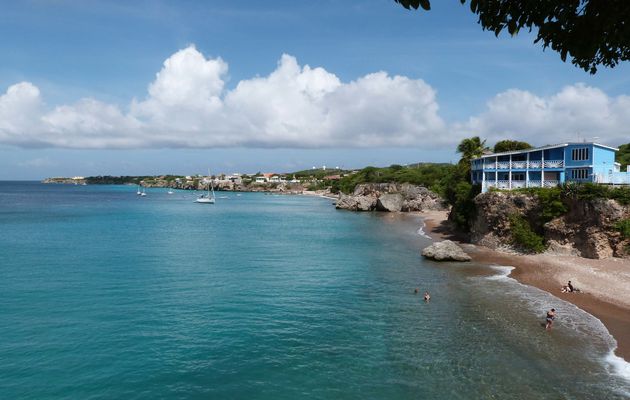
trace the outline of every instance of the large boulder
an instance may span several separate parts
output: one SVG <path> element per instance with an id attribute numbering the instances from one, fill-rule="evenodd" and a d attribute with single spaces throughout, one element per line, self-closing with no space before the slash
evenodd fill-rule
<path id="1" fill-rule="evenodd" d="M 423 249 L 421 254 L 425 257 L 431 259 L 438 261 L 471 261 L 471 257 L 463 251 L 463 249 L 455 243 L 449 240 L 444 240 L 446 241 L 437 242 Z"/>
<path id="2" fill-rule="evenodd" d="M 389 194 L 391 193 L 387 193 L 381 195 L 378 199 L 376 205 L 376 210 L 380 211 L 397 212 L 401 211 L 403 202 L 403 196 L 398 193 Z"/>
<path id="3" fill-rule="evenodd" d="M 367 196 L 359 195 L 359 196 L 340 194 L 338 199 L 335 205 L 337 209 L 343 209 L 353 211 L 370 211 L 374 209 L 376 205 L 378 199 L 374 196 Z"/>

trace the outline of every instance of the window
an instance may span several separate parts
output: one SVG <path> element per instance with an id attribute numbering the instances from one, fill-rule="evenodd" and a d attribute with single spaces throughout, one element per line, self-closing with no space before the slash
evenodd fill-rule
<path id="1" fill-rule="evenodd" d="M 572 160 L 575 161 L 579 161 L 588 160 L 589 158 L 589 149 L 587 148 L 574 148 L 576 149 L 572 149 Z"/>
<path id="2" fill-rule="evenodd" d="M 524 181 L 525 179 L 525 174 L 523 173 L 512 173 L 512 180 L 519 181 Z"/>
<path id="3" fill-rule="evenodd" d="M 582 169 L 575 169 L 571 170 L 571 177 L 572 179 L 581 180 L 587 179 L 589 174 L 588 173 L 588 169 L 584 168 Z"/>

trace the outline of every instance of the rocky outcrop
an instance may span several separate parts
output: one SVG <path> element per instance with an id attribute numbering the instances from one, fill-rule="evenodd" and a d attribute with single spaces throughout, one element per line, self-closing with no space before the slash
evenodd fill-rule
<path id="1" fill-rule="evenodd" d="M 628 257 L 627 247 L 628 243 L 614 227 L 615 223 L 625 218 L 630 218 L 630 207 L 621 205 L 614 200 L 606 199 L 581 200 L 577 199 L 562 199 L 567 209 L 566 213 L 546 223 L 543 216 L 543 208 L 537 196 L 523 193 L 505 192 L 488 192 L 475 197 L 476 213 L 470 226 L 471 242 L 493 248 L 509 248 L 515 250 L 521 250 L 514 244 L 511 229 L 510 216 L 518 215 L 527 221 L 534 232 L 543 237 L 547 246 L 547 252 L 555 254 L 574 255 L 596 259 L 614 257 Z"/>
<path id="2" fill-rule="evenodd" d="M 400 212 L 402 208 L 403 202 L 403 196 L 399 193 L 386 193 L 378 197 L 376 204 L 376 210 L 381 211 L 396 212 Z"/>
<path id="3" fill-rule="evenodd" d="M 409 184 L 383 183 L 373 183 L 371 184 L 361 184 L 356 187 L 352 195 L 340 194 L 336 204 L 337 209 L 344 209 L 354 211 L 375 211 L 401 212 L 431 210 L 446 210 L 447 206 L 441 198 L 433 192 L 423 187 Z"/>
<path id="4" fill-rule="evenodd" d="M 425 257 L 431 259 L 438 261 L 471 261 L 471 257 L 464 252 L 462 248 L 452 241 L 446 240 L 441 242 L 437 242 L 423 249 L 421 254 Z"/>

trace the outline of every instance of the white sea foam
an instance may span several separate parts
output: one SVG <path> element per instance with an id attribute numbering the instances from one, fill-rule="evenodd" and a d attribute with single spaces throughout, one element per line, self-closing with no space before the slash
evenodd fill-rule
<path id="1" fill-rule="evenodd" d="M 417 231 L 417 235 L 418 234 L 423 237 L 430 239 L 433 239 L 428 235 L 426 234 L 424 230 L 424 227 L 426 227 L 426 224 L 423 220 L 422 225 Z"/>
<path id="2" fill-rule="evenodd" d="M 488 281 L 502 281 L 506 283 L 502 290 L 512 296 L 517 296 L 525 300 L 528 308 L 535 312 L 542 310 L 547 310 L 553 307 L 560 311 L 562 315 L 562 326 L 584 335 L 592 337 L 597 336 L 609 348 L 609 352 L 602 358 L 601 362 L 610 373 L 622 378 L 626 382 L 630 383 L 630 363 L 615 355 L 614 351 L 617 346 L 617 342 L 600 320 L 587 312 L 574 305 L 538 288 L 522 284 L 509 276 L 514 267 L 510 266 L 492 265 L 491 269 L 498 273 L 481 279 Z M 622 395 L 630 397 L 630 386 L 618 389 Z"/>
<path id="3" fill-rule="evenodd" d="M 494 265 L 490 267 L 495 271 L 499 272 L 498 274 L 489 276 L 484 279 L 491 280 L 510 280 L 516 282 L 518 282 L 512 278 L 509 277 L 510 273 L 515 268 L 511 266 L 504 266 Z"/>

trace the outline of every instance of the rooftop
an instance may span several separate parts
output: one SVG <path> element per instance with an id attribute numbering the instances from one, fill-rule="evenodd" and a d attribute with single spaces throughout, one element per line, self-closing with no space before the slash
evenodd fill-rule
<path id="1" fill-rule="evenodd" d="M 562 147 L 566 147 L 570 145 L 592 145 L 616 151 L 620 150 L 617 148 L 593 142 L 569 142 L 565 143 L 550 145 L 528 149 L 519 150 L 504 152 L 484 154 L 479 157 L 474 158 L 479 159 L 506 155 L 519 154 L 544 150 L 549 149 Z"/>

